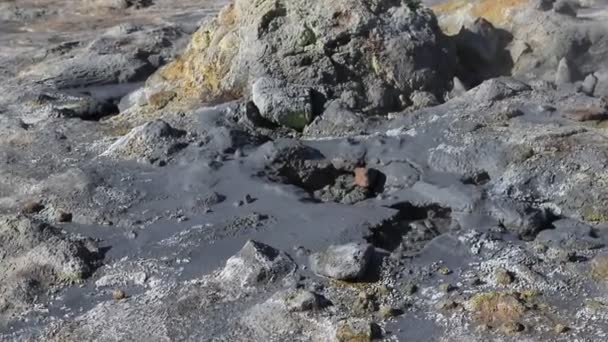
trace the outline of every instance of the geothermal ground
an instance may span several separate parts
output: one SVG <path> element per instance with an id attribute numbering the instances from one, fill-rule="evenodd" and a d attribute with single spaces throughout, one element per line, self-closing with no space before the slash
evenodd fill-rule
<path id="1" fill-rule="evenodd" d="M 608 0 L 513 0 L 235 0 L 0 0 L 0 341 L 605 341 L 608 337 Z"/>

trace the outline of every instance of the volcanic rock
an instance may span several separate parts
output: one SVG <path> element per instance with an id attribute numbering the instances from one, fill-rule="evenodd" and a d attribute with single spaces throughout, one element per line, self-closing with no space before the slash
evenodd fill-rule
<path id="1" fill-rule="evenodd" d="M 261 286 L 269 284 L 276 281 L 294 271 L 297 267 L 289 255 L 262 243 L 250 240 L 244 246 L 239 253 L 227 260 L 226 265 L 217 278 L 221 281 L 243 287 Z"/>
<path id="2" fill-rule="evenodd" d="M 359 280 L 364 276 L 374 251 L 372 245 L 364 244 L 351 243 L 346 245 L 334 246 L 330 246 L 326 251 L 317 253 L 310 256 L 310 264 L 312 271 L 320 275 L 340 280 Z"/>
<path id="3" fill-rule="evenodd" d="M 300 129 L 312 119 L 311 113 L 320 114 L 323 110 L 323 102 L 330 99 L 353 98 L 343 103 L 346 108 L 357 108 L 369 113 L 385 113 L 403 108 L 399 100 L 400 95 L 408 98 L 413 91 L 424 90 L 438 95 L 447 89 L 451 76 L 453 56 L 443 43 L 444 38 L 431 11 L 423 8 L 413 8 L 405 3 L 386 0 L 376 1 L 372 6 L 362 1 L 344 0 L 330 2 L 320 1 L 283 1 L 267 0 L 257 3 L 246 0 L 239 0 L 223 9 L 217 18 L 197 31 L 184 54 L 174 62 L 163 68 L 147 82 L 148 87 L 160 87 L 177 92 L 181 98 L 203 97 L 208 100 L 247 97 L 252 95 L 262 114 L 270 117 L 276 122 Z M 268 113 L 270 102 L 278 106 L 275 113 Z M 294 123 L 289 113 L 295 113 L 300 116 Z M 267 82 L 284 85 L 269 87 Z"/>

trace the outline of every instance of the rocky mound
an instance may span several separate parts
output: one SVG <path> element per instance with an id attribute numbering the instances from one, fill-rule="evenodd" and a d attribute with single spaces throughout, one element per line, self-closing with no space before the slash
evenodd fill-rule
<path id="1" fill-rule="evenodd" d="M 414 1 L 400 1 L 386 0 L 371 2 L 343 0 L 329 2 L 323 1 L 284 1 L 276 0 L 254 1 L 237 0 L 222 11 L 216 19 L 198 30 L 183 55 L 162 69 L 146 83 L 150 89 L 175 91 L 179 97 L 217 101 L 230 98 L 251 97 L 263 117 L 280 124 L 301 130 L 316 115 L 322 113 L 327 103 L 337 99 L 343 107 L 374 114 L 399 110 L 409 106 L 411 93 L 420 90 L 442 95 L 451 79 L 452 55 L 445 45 L 434 15 L 430 10 L 419 7 Z"/>

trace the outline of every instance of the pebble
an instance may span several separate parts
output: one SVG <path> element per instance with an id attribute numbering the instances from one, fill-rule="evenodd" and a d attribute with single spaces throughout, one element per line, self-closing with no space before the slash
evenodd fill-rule
<path id="1" fill-rule="evenodd" d="M 556 324 L 554 328 L 554 332 L 558 334 L 562 334 L 567 332 L 571 329 L 570 328 L 562 324 Z"/>
<path id="2" fill-rule="evenodd" d="M 443 275 L 448 275 L 452 273 L 452 272 L 449 268 L 444 266 L 444 267 L 439 268 L 438 272 Z"/>
<path id="3" fill-rule="evenodd" d="M 137 238 L 137 233 L 134 231 L 127 231 L 125 234 L 125 235 L 128 239 L 132 240 Z"/>
<path id="4" fill-rule="evenodd" d="M 60 223 L 67 223 L 72 221 L 72 214 L 64 211 L 63 210 L 59 210 L 57 213 L 56 217 L 56 221 Z"/>
<path id="5" fill-rule="evenodd" d="M 440 300 L 435 306 L 436 309 L 445 311 L 450 310 L 456 309 L 458 307 L 458 303 L 453 300 L 449 299 L 442 299 L 444 300 Z"/>
<path id="6" fill-rule="evenodd" d="M 119 289 L 114 289 L 112 293 L 112 296 L 114 300 L 119 301 L 126 298 L 126 294 L 123 290 Z"/>
<path id="7" fill-rule="evenodd" d="M 516 322 L 508 322 L 510 323 L 506 323 L 501 326 L 501 330 L 505 333 L 510 334 L 516 333 L 525 330 L 525 326 L 523 324 Z"/>
<path id="8" fill-rule="evenodd" d="M 295 246 L 294 248 L 294 252 L 295 250 L 297 256 L 300 257 L 308 256 L 310 254 L 310 250 L 309 250 L 302 246 Z"/>
<path id="9" fill-rule="evenodd" d="M 502 268 L 500 268 L 496 270 L 494 275 L 496 283 L 502 285 L 508 285 L 512 283 L 513 283 L 514 279 L 513 275 L 508 271 Z"/>
<path id="10" fill-rule="evenodd" d="M 399 311 L 396 309 L 390 306 L 386 305 L 381 305 L 378 311 L 378 316 L 382 318 L 383 319 L 387 319 L 398 315 Z"/>
<path id="11" fill-rule="evenodd" d="M 440 292 L 449 293 L 457 289 L 454 285 L 448 283 L 444 283 L 439 286 L 439 289 L 442 291 Z"/>
<path id="12" fill-rule="evenodd" d="M 410 295 L 410 296 L 416 293 L 418 289 L 417 285 L 413 284 L 408 284 L 404 287 L 404 291 L 406 295 Z"/>
<path id="13" fill-rule="evenodd" d="M 44 205 L 42 204 L 38 201 L 28 201 L 23 205 L 22 212 L 26 214 L 34 214 L 39 212 L 44 209 Z"/>
<path id="14" fill-rule="evenodd" d="M 246 194 L 244 198 L 244 202 L 248 204 L 250 204 L 254 202 L 255 202 L 256 199 L 251 196 L 250 194 Z"/>

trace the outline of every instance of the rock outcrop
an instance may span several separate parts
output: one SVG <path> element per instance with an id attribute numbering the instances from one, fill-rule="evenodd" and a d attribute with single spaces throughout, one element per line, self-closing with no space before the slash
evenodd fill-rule
<path id="1" fill-rule="evenodd" d="M 275 122 L 292 128 L 301 129 L 323 111 L 326 103 L 337 100 L 346 108 L 354 108 L 366 113 L 381 114 L 409 107 L 409 97 L 414 91 L 423 90 L 441 96 L 449 85 L 453 56 L 447 48 L 432 12 L 407 2 L 385 0 L 373 2 L 341 0 L 337 1 L 292 1 L 272 0 L 256 1 L 238 0 L 223 10 L 216 19 L 198 30 L 183 55 L 159 71 L 146 83 L 149 88 L 177 91 L 179 97 L 215 101 L 251 96 L 263 116 Z M 281 92 L 273 91 L 270 84 L 280 84 Z"/>
<path id="2" fill-rule="evenodd" d="M 482 18 L 495 27 L 495 31 L 508 34 L 502 40 L 500 48 L 504 53 L 502 58 L 497 58 L 487 66 L 494 71 L 495 75 L 509 75 L 527 79 L 539 78 L 549 81 L 556 81 L 561 84 L 569 84 L 581 81 L 590 74 L 597 76 L 606 71 L 605 58 L 608 54 L 606 33 L 604 29 L 599 28 L 596 22 L 604 20 L 607 15 L 604 9 L 593 9 L 598 3 L 586 3 L 589 9 L 582 8 L 573 1 L 529 0 L 476 0 L 470 1 L 453 0 L 442 2 L 432 7 L 437 13 L 439 24 L 445 33 L 452 36 L 460 36 Z M 463 45 L 487 41 L 487 32 L 473 30 L 471 37 Z M 605 88 L 601 87 L 593 95 L 601 96 L 606 95 Z M 565 70 L 567 66 L 576 66 L 576 70 Z M 492 50 L 486 45 L 483 53 L 488 53 Z M 468 51 L 474 50 L 469 46 Z"/>

